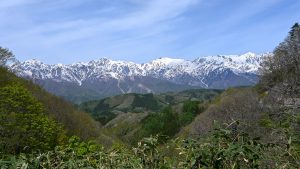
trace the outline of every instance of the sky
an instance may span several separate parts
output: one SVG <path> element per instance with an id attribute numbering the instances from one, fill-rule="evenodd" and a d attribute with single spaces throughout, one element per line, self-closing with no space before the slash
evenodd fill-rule
<path id="1" fill-rule="evenodd" d="M 105 57 L 115 60 L 123 60 L 144 63 L 162 57 L 181 58 L 191 60 L 203 56 L 222 54 L 242 54 L 248 52 L 260 53 L 271 52 L 285 38 L 291 27 L 295 22 L 300 22 L 300 0 L 294 0 L 50 0 L 0 0 L 0 46 L 10 48 L 20 61 L 31 59 L 37 59 L 49 64 L 61 63 L 66 64 L 82 61 L 88 61 Z"/>

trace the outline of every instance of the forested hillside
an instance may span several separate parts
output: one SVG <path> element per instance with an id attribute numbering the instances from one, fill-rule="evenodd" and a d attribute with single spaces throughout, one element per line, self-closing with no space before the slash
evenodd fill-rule
<path id="1" fill-rule="evenodd" d="M 199 102 L 210 101 L 220 93 L 222 92 L 222 90 L 202 89 L 193 89 L 195 90 L 190 90 L 179 92 L 173 92 L 158 94 L 137 94 L 133 93 L 129 94 L 125 94 L 111 97 L 100 100 L 91 101 L 80 104 L 79 108 L 86 112 L 92 113 L 92 116 L 104 124 L 116 117 L 117 115 L 125 113 L 151 113 L 158 112 L 164 108 L 171 106 L 175 106 L 180 107 L 184 102 L 189 101 L 197 101 Z"/>
<path id="2" fill-rule="evenodd" d="M 51 129 L 51 127 L 46 125 L 53 125 L 53 131 L 51 132 L 55 132 L 63 137 L 59 139 L 66 139 L 66 136 L 76 135 L 83 139 L 88 139 L 101 137 L 101 124 L 97 122 L 87 114 L 76 109 L 73 105 L 54 95 L 50 94 L 30 81 L 22 79 L 16 76 L 3 67 L 0 67 L 0 75 L 1 107 L 1 115 L 3 115 L 1 119 L 1 125 L 8 125 L 11 126 L 11 130 L 16 130 L 15 125 L 19 125 L 25 133 L 13 138 L 17 141 L 23 137 L 27 137 L 27 133 L 32 134 L 31 129 L 38 130 L 35 132 L 44 132 L 36 129 L 44 127 L 46 129 Z M 40 121 L 38 120 L 45 120 L 48 124 L 38 123 L 37 126 L 31 126 L 34 121 Z M 28 136 L 31 139 L 35 139 L 39 136 Z M 15 121 L 11 124 L 9 119 Z M 29 117 L 25 116 L 28 112 Z M 40 118 L 36 115 L 41 115 L 41 119 Z M 50 123 L 46 121 L 50 119 Z M 52 131 L 45 131 L 47 133 Z M 3 137 L 6 137 L 5 133 Z M 43 139 L 44 136 L 40 138 Z"/>
<path id="3" fill-rule="evenodd" d="M 152 169 L 156 168 L 221 169 L 238 169 L 242 168 L 251 169 L 277 168 L 282 169 L 297 169 L 300 165 L 300 30 L 299 24 L 295 24 L 284 41 L 274 50 L 274 55 L 265 58 L 262 66 L 259 84 L 254 87 L 228 89 L 217 96 L 218 91 L 213 91 L 213 96 L 206 100 L 196 91 L 188 92 L 184 95 L 196 95 L 179 101 L 169 95 L 164 95 L 161 100 L 155 95 L 140 95 L 130 94 L 87 103 L 82 105 L 82 109 L 95 113 L 112 112 L 114 107 L 118 111 L 125 111 L 112 118 L 102 122 L 106 126 L 99 126 L 91 117 L 72 108 L 72 106 L 57 98 L 48 94 L 30 82 L 19 79 L 1 67 L 0 106 L 0 129 L 1 133 L 0 162 L 1 168 L 115 168 Z M 108 135 L 115 140 L 112 145 L 95 143 L 100 136 L 96 131 L 100 131 L 102 135 Z M 64 128 L 71 134 L 78 135 L 86 140 L 83 140 L 76 136 L 70 137 L 64 135 Z M 69 139 L 65 144 L 62 140 Z"/>
<path id="4" fill-rule="evenodd" d="M 104 127 L 102 131 L 113 137 L 117 137 L 117 139 L 129 144 L 134 145 L 142 138 L 158 134 L 163 134 L 172 137 L 183 127 L 192 122 L 195 117 L 206 109 L 210 102 L 222 92 L 222 90 L 202 89 L 195 89 L 179 92 L 172 92 L 160 94 L 125 94 L 107 98 L 102 100 L 86 102 L 79 106 L 82 110 L 91 114 L 94 119 L 102 123 Z"/>

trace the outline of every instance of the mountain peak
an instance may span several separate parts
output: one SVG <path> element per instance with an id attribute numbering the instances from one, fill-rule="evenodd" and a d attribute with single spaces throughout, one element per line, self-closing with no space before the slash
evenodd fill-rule
<path id="1" fill-rule="evenodd" d="M 156 59 L 151 62 L 151 63 L 162 64 L 168 65 L 171 64 L 179 64 L 185 62 L 185 60 L 183 59 L 176 59 L 168 57 L 161 57 L 158 59 Z"/>
<path id="2" fill-rule="evenodd" d="M 44 63 L 36 59 L 29 59 L 31 60 L 27 60 L 22 63 L 29 64 L 36 64 L 34 65 L 38 64 L 42 64 Z"/>
<path id="3" fill-rule="evenodd" d="M 239 56 L 242 56 L 244 55 L 249 56 L 256 56 L 256 54 L 252 52 L 248 52 L 246 53 Z"/>

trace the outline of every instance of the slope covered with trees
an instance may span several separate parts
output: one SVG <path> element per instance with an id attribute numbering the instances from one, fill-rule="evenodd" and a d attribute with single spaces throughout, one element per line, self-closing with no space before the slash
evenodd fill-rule
<path id="1" fill-rule="evenodd" d="M 101 125 L 87 114 L 76 109 L 73 105 L 54 95 L 50 94 L 30 81 L 18 77 L 3 66 L 14 60 L 12 52 L 4 48 L 0 48 L 0 56 L 1 60 L 0 73 L 0 119 L 1 151 L 13 153 L 26 152 L 30 152 L 34 150 L 45 151 L 53 148 L 57 145 L 62 143 L 66 140 L 68 136 L 76 135 L 85 140 L 93 138 L 101 142 L 109 143 L 112 140 L 101 134 Z"/>
<path id="2" fill-rule="evenodd" d="M 64 136 L 64 132 L 62 126 L 53 119 L 49 117 L 44 113 L 45 111 L 43 105 L 39 102 L 21 85 L 17 84 L 13 84 L 0 88 L 0 117 L 1 125 L 0 134 L 1 132 L 0 150 L 7 153 L 16 153 L 25 152 L 42 149 L 43 150 L 50 150 L 54 148 L 62 140 Z"/>
<path id="3" fill-rule="evenodd" d="M 0 86 L 1 88 L 5 87 L 9 89 L 13 89 L 15 87 L 23 88 L 23 90 L 28 92 L 28 94 L 35 98 L 39 103 L 43 105 L 44 109 L 44 113 L 53 118 L 64 125 L 69 134 L 73 135 L 74 134 L 78 135 L 85 139 L 97 135 L 97 131 L 100 127 L 98 123 L 93 120 L 90 116 L 85 113 L 79 111 L 71 104 L 67 102 L 60 98 L 50 94 L 38 86 L 29 81 L 22 79 L 16 76 L 5 68 L 1 67 L 0 70 L 0 76 L 1 82 Z M 19 94 L 14 96 L 18 98 Z"/>
<path id="4" fill-rule="evenodd" d="M 95 119 L 99 121 L 103 124 L 105 124 L 116 117 L 120 114 L 127 113 L 153 113 L 158 112 L 169 106 L 176 107 L 181 107 L 184 102 L 191 100 L 201 102 L 210 101 L 224 90 L 202 89 L 194 89 L 178 92 L 172 92 L 157 94 L 151 94 L 153 93 L 145 94 L 138 94 L 134 93 L 119 95 L 107 98 L 100 100 L 96 100 L 82 103 L 79 106 L 80 109 L 91 114 Z"/>
<path id="5" fill-rule="evenodd" d="M 95 119 L 104 125 L 102 132 L 126 143 L 134 146 L 138 141 L 144 137 L 147 137 L 151 135 L 161 134 L 169 136 L 170 138 L 176 135 L 181 128 L 192 122 L 195 117 L 206 109 L 209 102 L 219 95 L 223 90 L 201 89 L 193 89 L 180 92 L 172 92 L 160 94 L 127 94 L 111 97 L 98 101 L 92 101 L 84 103 L 78 106 L 83 110 L 90 113 Z"/>

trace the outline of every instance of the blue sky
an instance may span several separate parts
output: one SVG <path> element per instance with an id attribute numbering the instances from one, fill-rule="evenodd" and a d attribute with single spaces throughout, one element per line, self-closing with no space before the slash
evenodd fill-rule
<path id="1" fill-rule="evenodd" d="M 120 60 L 125 60 L 143 63 L 161 57 L 192 59 L 202 56 L 221 54 L 241 54 L 249 51 L 259 53 L 272 51 L 285 37 L 293 23 L 300 22 L 300 0 L 294 0 L 51 0 L 0 0 L 0 46 L 10 48 L 21 61 L 34 58 L 50 64 L 59 63 L 69 63 L 81 61 L 87 61 L 103 57 Z"/>

